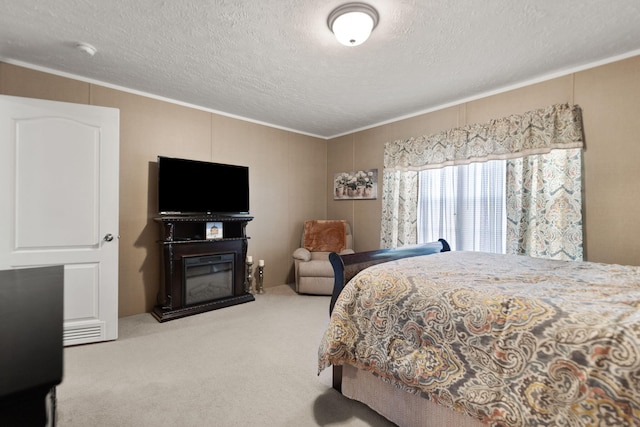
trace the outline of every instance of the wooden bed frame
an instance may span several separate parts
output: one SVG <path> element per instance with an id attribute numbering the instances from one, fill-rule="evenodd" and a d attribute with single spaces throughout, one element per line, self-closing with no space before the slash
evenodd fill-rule
<path id="1" fill-rule="evenodd" d="M 607 419 L 606 412 L 612 410 L 620 420 L 619 425 L 638 425 L 637 400 L 630 400 L 634 390 L 629 384 L 638 376 L 637 367 L 626 371 L 618 377 L 600 372 L 596 368 L 601 361 L 590 354 L 604 354 L 603 348 L 607 348 L 606 355 L 633 353 L 632 347 L 637 350 L 639 336 L 629 333 L 628 341 L 617 343 L 617 338 L 609 340 L 610 336 L 618 336 L 635 327 L 637 323 L 618 323 L 615 316 L 605 317 L 607 324 L 598 323 L 590 329 L 590 324 L 586 322 L 566 320 L 566 325 L 559 316 L 570 316 L 574 311 L 564 310 L 559 306 L 554 306 L 548 309 L 550 315 L 535 328 L 545 328 L 546 337 L 552 337 L 543 341 L 543 348 L 552 350 L 548 353 L 544 350 L 540 358 L 531 360 L 543 360 L 550 353 L 554 361 L 551 370 L 542 373 L 537 381 L 531 380 L 535 373 L 526 375 L 524 379 L 534 384 L 540 384 L 546 380 L 552 382 L 557 381 L 561 390 L 572 380 L 576 384 L 584 384 L 586 397 L 578 403 L 572 403 L 573 395 L 565 399 L 560 390 L 560 397 L 550 408 L 559 408 L 566 402 L 566 413 L 562 414 L 551 409 L 543 414 L 553 415 L 547 420 L 562 420 L 567 424 L 591 422 L 595 424 Z M 518 426 L 530 416 L 538 424 L 546 424 L 543 417 L 537 417 L 539 405 L 544 405 L 544 399 L 532 402 L 529 388 L 526 393 L 521 393 L 526 382 L 514 384 L 524 384 L 518 388 L 512 396 L 507 395 L 512 389 L 504 392 L 509 400 L 500 399 L 504 406 L 493 405 L 489 402 L 485 412 L 480 406 L 482 402 L 465 401 L 466 397 L 462 397 L 459 404 L 449 404 L 456 401 L 453 395 L 422 392 L 414 387 L 402 385 L 390 375 L 386 377 L 366 368 L 367 362 L 363 360 L 355 360 L 351 363 L 345 355 L 350 353 L 359 354 L 360 347 L 353 347 L 350 338 L 348 346 L 338 340 L 328 339 L 329 344 L 323 340 L 321 358 L 323 364 L 335 357 L 337 366 L 333 364 L 333 387 L 345 397 L 364 404 L 397 425 L 409 427 L 482 427 L 488 425 L 511 425 L 508 416 L 510 408 L 518 413 Z M 331 299 L 330 312 L 332 312 L 339 297 L 349 282 L 359 280 L 356 275 L 371 266 L 385 262 L 449 251 L 448 243 L 442 239 L 429 244 L 391 250 L 379 250 L 340 256 L 334 253 L 329 256 L 335 274 L 333 295 Z M 571 265 L 562 274 L 552 277 L 541 275 L 542 281 L 548 280 L 552 283 L 549 288 L 540 287 L 531 298 L 531 304 L 537 304 L 536 295 L 545 290 L 553 291 L 553 286 L 564 285 L 564 278 L 572 277 L 577 282 L 591 283 L 593 289 L 600 279 L 590 282 L 592 275 L 602 274 L 604 284 L 610 273 L 616 275 L 618 282 L 611 282 L 612 289 L 616 283 L 620 283 L 621 293 L 604 293 L 603 303 L 616 298 L 609 309 L 616 315 L 624 314 L 635 321 L 637 312 L 622 306 L 617 312 L 617 302 L 624 298 L 624 304 L 631 305 L 636 298 L 637 271 L 631 267 L 627 269 L 623 266 L 590 268 L 585 266 Z M 352 304 L 360 312 L 355 324 L 350 324 L 349 306 L 340 307 L 340 317 L 331 320 L 330 326 L 338 329 L 329 331 L 332 335 L 340 331 L 340 322 L 344 321 L 346 336 L 362 336 L 372 340 L 371 350 L 379 359 L 384 358 L 389 347 L 389 337 L 379 349 L 373 342 L 375 333 L 368 336 L 367 319 L 378 314 L 369 302 L 379 301 L 370 295 L 369 289 L 360 290 L 348 287 L 350 295 L 346 296 L 345 303 Z M 453 286 L 460 286 L 460 291 L 466 291 L 465 284 L 454 273 L 465 259 L 478 262 L 478 266 L 491 268 L 491 263 L 496 260 L 490 257 L 484 258 L 487 254 L 460 253 L 456 261 L 439 258 L 425 259 L 423 264 L 417 261 L 409 262 L 406 279 L 412 284 L 428 274 L 429 264 L 436 268 L 443 263 L 443 275 L 449 274 L 453 277 L 442 286 L 445 291 Z M 505 261 L 505 271 L 515 268 L 514 277 L 506 277 L 505 285 L 508 289 L 502 298 L 508 298 L 509 292 L 518 292 L 517 284 L 528 286 L 528 282 L 518 283 L 518 263 L 522 262 L 523 273 L 538 274 L 537 268 L 552 268 L 550 264 L 538 264 L 541 260 L 527 262 L 511 258 Z M 558 333 L 563 333 L 569 328 L 577 330 L 594 330 L 602 339 L 582 342 L 580 337 L 574 349 L 571 339 L 566 340 L 568 346 L 564 346 L 564 338 L 557 339 Z M 576 375 L 574 379 L 558 379 L 556 366 L 574 363 L 574 358 L 581 353 L 586 361 L 583 375 L 583 369 L 576 360 L 577 369 L 582 373 Z M 380 269 L 380 275 L 386 282 L 391 282 L 403 273 L 393 265 L 386 269 Z M 397 300 L 405 301 L 411 298 L 411 292 L 417 292 L 417 298 L 422 298 L 421 290 L 411 286 L 407 282 L 406 293 L 398 293 Z M 591 312 L 578 305 L 583 301 L 567 299 L 567 308 L 573 308 L 584 317 Z M 362 276 L 363 287 L 371 285 L 375 288 L 376 274 Z M 492 276 L 483 275 L 481 271 L 476 275 L 469 273 L 470 280 L 478 279 L 480 283 L 484 283 L 480 277 L 485 277 L 486 281 L 493 280 Z M 425 292 L 432 294 L 438 292 L 437 287 L 431 283 L 432 287 L 425 283 Z M 482 372 L 482 366 L 470 360 L 470 370 L 475 366 L 479 366 L 477 372 Z M 566 295 L 560 292 L 560 300 L 567 295 L 579 288 L 570 288 Z M 617 367 L 615 357 L 611 356 L 611 361 L 603 362 Z M 610 382 L 602 386 L 600 382 L 602 377 L 610 378 Z M 586 291 L 598 297 L 598 291 L 586 287 Z M 355 300 L 360 294 L 367 299 L 365 303 Z M 446 348 L 448 337 L 442 337 L 442 348 Z M 480 300 L 478 307 L 490 310 L 489 305 L 483 306 Z M 460 363 L 465 364 L 465 353 L 460 356 Z M 447 324 L 457 328 L 458 324 L 453 321 Z M 560 329 L 552 329 L 557 322 L 561 325 Z M 419 319 L 411 317 L 410 321 L 420 323 Z M 505 329 L 500 327 L 496 329 L 498 335 Z M 515 406 L 523 403 L 522 412 Z M 595 374 L 585 373 L 593 367 Z M 579 271 L 584 268 L 586 272 L 583 277 Z M 425 295 L 424 304 L 429 306 L 428 299 Z M 554 343 L 559 341 L 558 350 L 554 348 Z M 611 395 L 604 389 L 611 386 Z M 466 402 L 470 403 L 471 411 L 467 410 Z M 482 292 L 478 300 L 486 299 Z M 455 304 L 446 308 L 456 310 Z M 470 381 L 471 389 L 477 383 Z M 516 283 L 512 288 L 508 287 L 511 282 Z M 394 329 L 393 334 L 403 334 Z M 405 317 L 402 313 L 396 317 Z M 463 270 L 461 276 L 467 275 Z M 323 347 L 332 346 L 330 350 Z M 608 327 L 611 323 L 616 327 Z M 430 331 L 422 331 L 428 335 Z M 532 332 L 526 336 L 537 334 Z M 499 345 L 493 348 L 501 349 Z M 505 319 L 510 318 L 508 313 Z M 486 354 L 480 349 L 481 354 Z M 549 402 L 554 402 L 552 397 Z"/>
<path id="2" fill-rule="evenodd" d="M 330 315 L 333 310 L 334 306 L 339 295 L 347 283 L 359 272 L 371 266 L 385 262 L 399 259 L 450 251 L 450 246 L 444 239 L 440 239 L 436 242 L 429 243 L 394 249 L 384 249 L 343 255 L 339 255 L 334 252 L 330 253 L 329 258 L 334 271 L 334 286 L 329 309 Z M 333 388 L 341 392 L 342 388 L 342 366 L 337 366 L 333 365 Z"/>

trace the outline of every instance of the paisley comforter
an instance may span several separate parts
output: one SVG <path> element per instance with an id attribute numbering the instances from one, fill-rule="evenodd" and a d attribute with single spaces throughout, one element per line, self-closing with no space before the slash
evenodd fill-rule
<path id="1" fill-rule="evenodd" d="M 378 264 L 361 272 L 349 282 L 339 297 L 319 349 L 319 369 L 346 363 L 365 369 L 407 391 L 418 394 L 494 426 L 640 426 L 640 267 L 581 262 L 552 261 L 521 256 L 468 252 L 446 252 Z"/>

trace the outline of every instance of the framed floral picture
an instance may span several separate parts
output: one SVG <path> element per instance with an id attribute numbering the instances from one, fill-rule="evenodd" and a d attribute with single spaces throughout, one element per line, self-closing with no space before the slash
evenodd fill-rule
<path id="1" fill-rule="evenodd" d="M 350 172 L 339 172 L 334 175 L 334 200 L 348 200 L 359 199 L 363 200 L 370 199 L 377 199 L 378 175 L 378 169 L 369 169 Z"/>

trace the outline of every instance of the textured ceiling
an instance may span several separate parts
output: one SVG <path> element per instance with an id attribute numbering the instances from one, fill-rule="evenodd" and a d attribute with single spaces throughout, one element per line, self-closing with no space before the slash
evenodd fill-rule
<path id="1" fill-rule="evenodd" d="M 380 22 L 368 42 L 358 47 L 344 47 L 337 42 L 325 23 L 330 12 L 343 1 L 291 0 L 108 0 L 0 0 L 0 60 L 39 68 L 166 98 L 217 112 L 315 136 L 332 137 L 429 110 L 433 108 L 620 57 L 640 54 L 640 0 L 483 0 L 367 0 L 380 13 Z M 92 57 L 74 48 L 79 41 L 95 45 L 97 53 Z"/>

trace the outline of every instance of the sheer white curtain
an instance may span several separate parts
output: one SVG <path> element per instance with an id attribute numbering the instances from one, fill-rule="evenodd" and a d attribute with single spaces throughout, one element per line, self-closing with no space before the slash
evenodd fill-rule
<path id="1" fill-rule="evenodd" d="M 418 243 L 430 242 L 442 238 L 446 239 L 454 250 L 481 251 L 499 253 L 506 253 L 506 160 L 494 160 L 492 161 L 456 166 L 448 166 L 441 169 L 432 169 L 419 172 L 418 209 L 417 215 L 418 233 Z"/>

